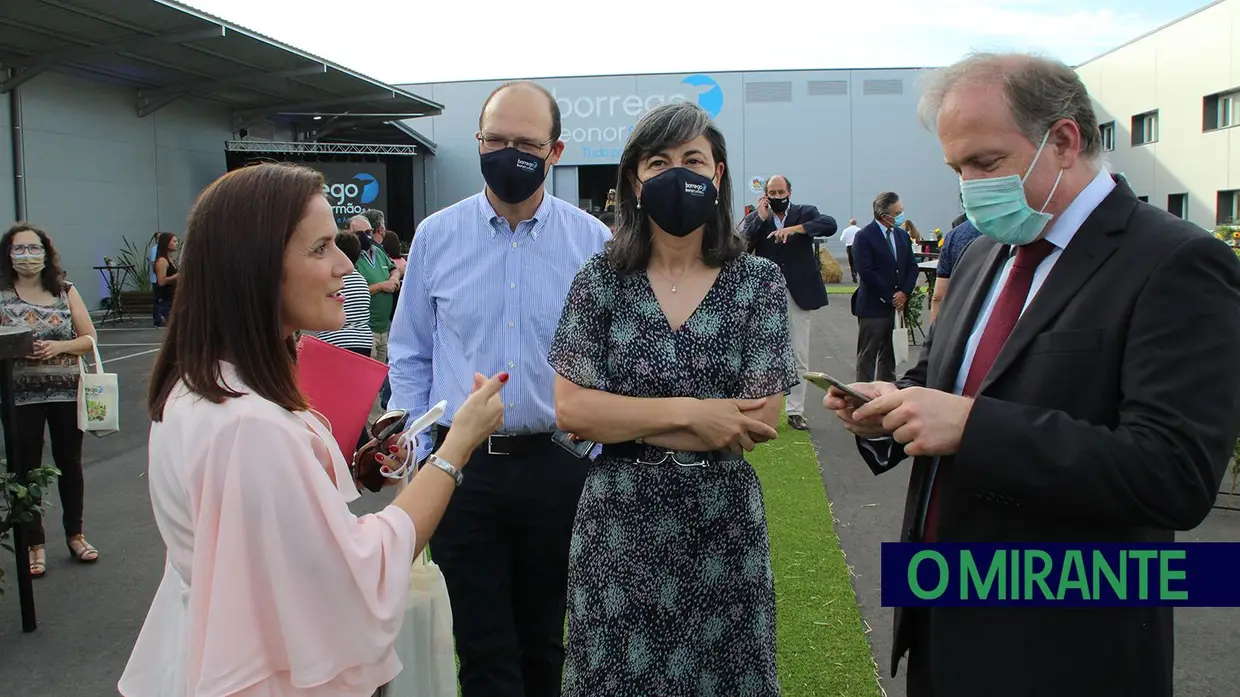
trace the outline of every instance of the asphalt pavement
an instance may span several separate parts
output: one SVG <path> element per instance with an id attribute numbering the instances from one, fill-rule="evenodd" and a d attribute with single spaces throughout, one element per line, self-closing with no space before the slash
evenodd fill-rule
<path id="1" fill-rule="evenodd" d="M 102 697 L 116 694 L 115 685 L 125 665 L 163 570 L 164 549 L 153 521 L 145 475 L 148 425 L 144 406 L 147 382 L 161 335 L 160 329 L 137 328 L 101 330 L 100 343 L 106 371 L 118 373 L 122 396 L 121 432 L 101 439 L 87 434 L 83 449 L 86 469 L 86 535 L 100 550 L 101 560 L 92 566 L 73 563 L 63 545 L 48 544 L 48 575 L 34 582 L 39 628 L 31 634 L 21 633 L 12 557 L 6 552 L 1 559 L 8 580 L 0 604 L 0 697 Z M 854 573 L 859 604 L 882 676 L 889 673 L 891 611 L 879 605 L 879 544 L 896 537 L 907 481 L 907 467 L 874 478 L 856 455 L 852 440 L 830 417 L 812 405 L 807 414 L 842 546 Z M 1234 653 L 1240 642 L 1240 609 L 1188 609 L 1177 613 L 1177 695 L 1184 697 L 1222 697 L 1240 692 L 1240 664 Z M 855 350 L 855 321 L 848 313 L 847 296 L 832 296 L 832 304 L 815 315 L 811 368 L 842 377 L 852 375 Z M 1216 511 L 1199 529 L 1180 537 L 1184 540 L 1240 540 L 1240 512 Z M 55 499 L 47 523 L 49 542 L 62 539 Z M 389 499 L 366 494 L 355 509 L 360 513 L 381 508 Z M 882 682 L 887 695 L 904 697 L 902 677 Z M 818 397 L 811 386 L 810 403 Z"/>

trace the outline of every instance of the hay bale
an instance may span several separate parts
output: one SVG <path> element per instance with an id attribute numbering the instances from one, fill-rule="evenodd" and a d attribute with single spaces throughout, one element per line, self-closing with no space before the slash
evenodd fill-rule
<path id="1" fill-rule="evenodd" d="M 836 284 L 841 282 L 843 277 L 843 272 L 841 266 L 824 245 L 819 251 L 819 263 L 822 279 L 825 284 Z"/>

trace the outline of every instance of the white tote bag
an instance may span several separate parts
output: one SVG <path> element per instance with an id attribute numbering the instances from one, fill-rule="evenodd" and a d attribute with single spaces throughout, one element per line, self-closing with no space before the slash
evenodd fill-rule
<path id="1" fill-rule="evenodd" d="M 904 313 L 901 311 L 896 311 L 896 325 L 893 331 L 892 338 L 894 358 L 894 364 L 896 368 L 904 364 L 909 359 L 909 334 L 908 329 L 905 323 Z"/>
<path id="2" fill-rule="evenodd" d="M 79 430 L 101 437 L 119 431 L 119 392 L 118 379 L 116 373 L 104 373 L 101 356 L 94 338 L 87 336 L 91 341 L 95 362 L 95 372 L 88 372 L 84 360 L 79 356 L 78 420 Z"/>
<path id="3" fill-rule="evenodd" d="M 451 607 L 445 580 L 438 566 L 428 559 L 425 551 L 413 563 L 406 616 L 396 640 L 395 651 L 403 666 L 402 671 L 386 687 L 382 694 L 386 697 L 457 697 L 458 689 Z"/>

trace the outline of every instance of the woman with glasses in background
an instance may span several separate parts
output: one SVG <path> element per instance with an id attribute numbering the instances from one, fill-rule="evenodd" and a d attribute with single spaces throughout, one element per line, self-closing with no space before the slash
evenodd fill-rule
<path id="1" fill-rule="evenodd" d="M 32 355 L 14 362 L 14 382 L 15 424 L 4 423 L 6 429 L 12 428 L 18 456 L 29 470 L 41 466 L 45 426 L 50 439 L 53 462 L 61 474 L 57 479 L 66 544 L 71 558 L 84 564 L 97 562 L 100 553 L 83 536 L 84 484 L 82 461 L 83 434 L 78 423 L 79 357 L 92 352 L 96 332 L 88 311 L 77 289 L 67 281 L 51 239 L 45 232 L 27 223 L 16 223 L 0 240 L 0 319 L 4 325 L 30 329 L 35 339 Z M 40 515 L 25 527 L 31 576 L 38 578 L 46 574 L 45 532 Z"/>
<path id="2" fill-rule="evenodd" d="M 568 640 L 564 695 L 570 697 L 661 695 L 779 695 L 775 661 L 775 602 L 761 485 L 743 454 L 775 436 L 784 393 L 798 383 L 788 329 L 785 281 L 777 265 L 747 253 L 731 222 L 732 190 L 723 135 L 698 105 L 676 101 L 649 111 L 633 129 L 620 159 L 616 232 L 604 251 L 587 262 L 575 278 L 548 358 L 557 372 L 555 395 L 557 422 L 577 439 L 603 443 L 602 453 L 590 467 L 574 525 L 568 580 Z"/>

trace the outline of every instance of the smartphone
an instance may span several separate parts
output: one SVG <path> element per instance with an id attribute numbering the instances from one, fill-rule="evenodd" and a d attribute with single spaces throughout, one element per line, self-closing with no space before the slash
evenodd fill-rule
<path id="1" fill-rule="evenodd" d="M 552 437 L 552 441 L 572 454 L 578 459 L 586 459 L 597 444 L 593 441 L 586 440 L 578 441 L 574 441 L 567 432 L 556 430 Z"/>
<path id="2" fill-rule="evenodd" d="M 824 373 L 816 372 L 808 372 L 803 375 L 805 379 L 826 391 L 833 387 L 842 392 L 850 399 L 860 404 L 865 404 L 872 399 L 849 387 L 844 383 L 837 379 Z"/>

